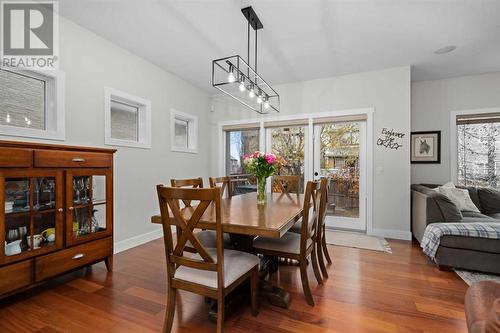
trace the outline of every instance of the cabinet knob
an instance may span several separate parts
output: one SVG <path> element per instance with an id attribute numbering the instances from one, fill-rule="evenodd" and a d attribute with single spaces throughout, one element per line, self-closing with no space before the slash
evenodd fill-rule
<path id="1" fill-rule="evenodd" d="M 64 209 L 62 208 L 58 208 L 57 211 L 59 212 L 63 212 Z"/>
<path id="2" fill-rule="evenodd" d="M 84 254 L 82 253 L 77 253 L 79 254 L 75 254 L 72 258 L 74 260 L 78 260 L 83 258 L 84 256 Z"/>
<path id="3" fill-rule="evenodd" d="M 73 157 L 72 162 L 85 162 L 85 159 L 83 158 L 74 158 Z"/>
<path id="4" fill-rule="evenodd" d="M 68 208 L 71 212 L 72 211 L 74 210 L 74 206 L 73 208 L 72 206 Z"/>

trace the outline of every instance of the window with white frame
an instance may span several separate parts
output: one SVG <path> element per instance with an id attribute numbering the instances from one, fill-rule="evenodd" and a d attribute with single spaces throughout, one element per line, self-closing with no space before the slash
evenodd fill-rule
<path id="1" fill-rule="evenodd" d="M 500 188 L 500 113 L 483 113 L 481 114 L 458 115 L 456 119 L 457 133 L 457 160 L 458 158 L 457 176 L 458 184 L 465 186 L 490 186 L 494 188 Z"/>
<path id="2" fill-rule="evenodd" d="M 64 76 L 60 73 L 52 72 L 24 71 L 0 69 L 0 134 L 25 137 L 61 140 L 65 140 L 64 123 Z"/>
<path id="3" fill-rule="evenodd" d="M 198 118 L 193 115 L 176 110 L 172 109 L 171 112 L 171 151 L 197 153 L 198 138 Z"/>
<path id="4" fill-rule="evenodd" d="M 143 148 L 151 148 L 151 101 L 110 88 L 105 88 L 105 143 L 108 145 L 113 145 L 134 147 Z"/>

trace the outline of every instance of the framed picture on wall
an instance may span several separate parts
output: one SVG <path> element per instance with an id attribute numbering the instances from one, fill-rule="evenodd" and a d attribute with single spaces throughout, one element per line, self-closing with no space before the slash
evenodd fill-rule
<path id="1" fill-rule="evenodd" d="M 439 164 L 441 161 L 441 131 L 425 131 L 421 132 L 411 132 L 411 164 L 424 163 L 434 163 Z"/>

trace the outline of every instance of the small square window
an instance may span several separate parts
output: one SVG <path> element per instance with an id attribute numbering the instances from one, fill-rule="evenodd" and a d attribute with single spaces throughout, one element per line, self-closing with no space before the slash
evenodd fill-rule
<path id="1" fill-rule="evenodd" d="M 116 139 L 125 140 L 138 141 L 138 125 L 139 107 L 134 105 L 130 105 L 119 101 L 111 100 L 111 137 Z"/>
<path id="2" fill-rule="evenodd" d="M 112 89 L 106 87 L 105 92 L 105 121 L 106 125 L 105 132 L 105 143 L 108 145 L 113 145 L 134 147 L 143 148 L 151 148 L 151 104 L 148 100 Z"/>
<path id="3" fill-rule="evenodd" d="M 177 119 L 175 119 L 175 146 L 180 147 L 182 147 L 186 149 L 188 148 L 188 121 Z"/>
<path id="4" fill-rule="evenodd" d="M 197 121 L 197 117 L 189 114 L 171 109 L 171 147 L 172 151 L 195 153 L 197 153 L 197 132 L 198 128 Z"/>
<path id="5" fill-rule="evenodd" d="M 64 89 L 63 91 L 64 79 L 60 73 L 55 74 L 35 71 L 25 71 L 0 69 L 0 134 L 27 137 L 47 139 L 64 139 Z"/>

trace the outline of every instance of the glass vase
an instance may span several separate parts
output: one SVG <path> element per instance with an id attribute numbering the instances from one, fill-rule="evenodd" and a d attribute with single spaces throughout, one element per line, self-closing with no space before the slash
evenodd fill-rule
<path id="1" fill-rule="evenodd" d="M 264 177 L 258 177 L 257 180 L 257 204 L 260 205 L 264 205 L 266 202 L 266 178 Z"/>

